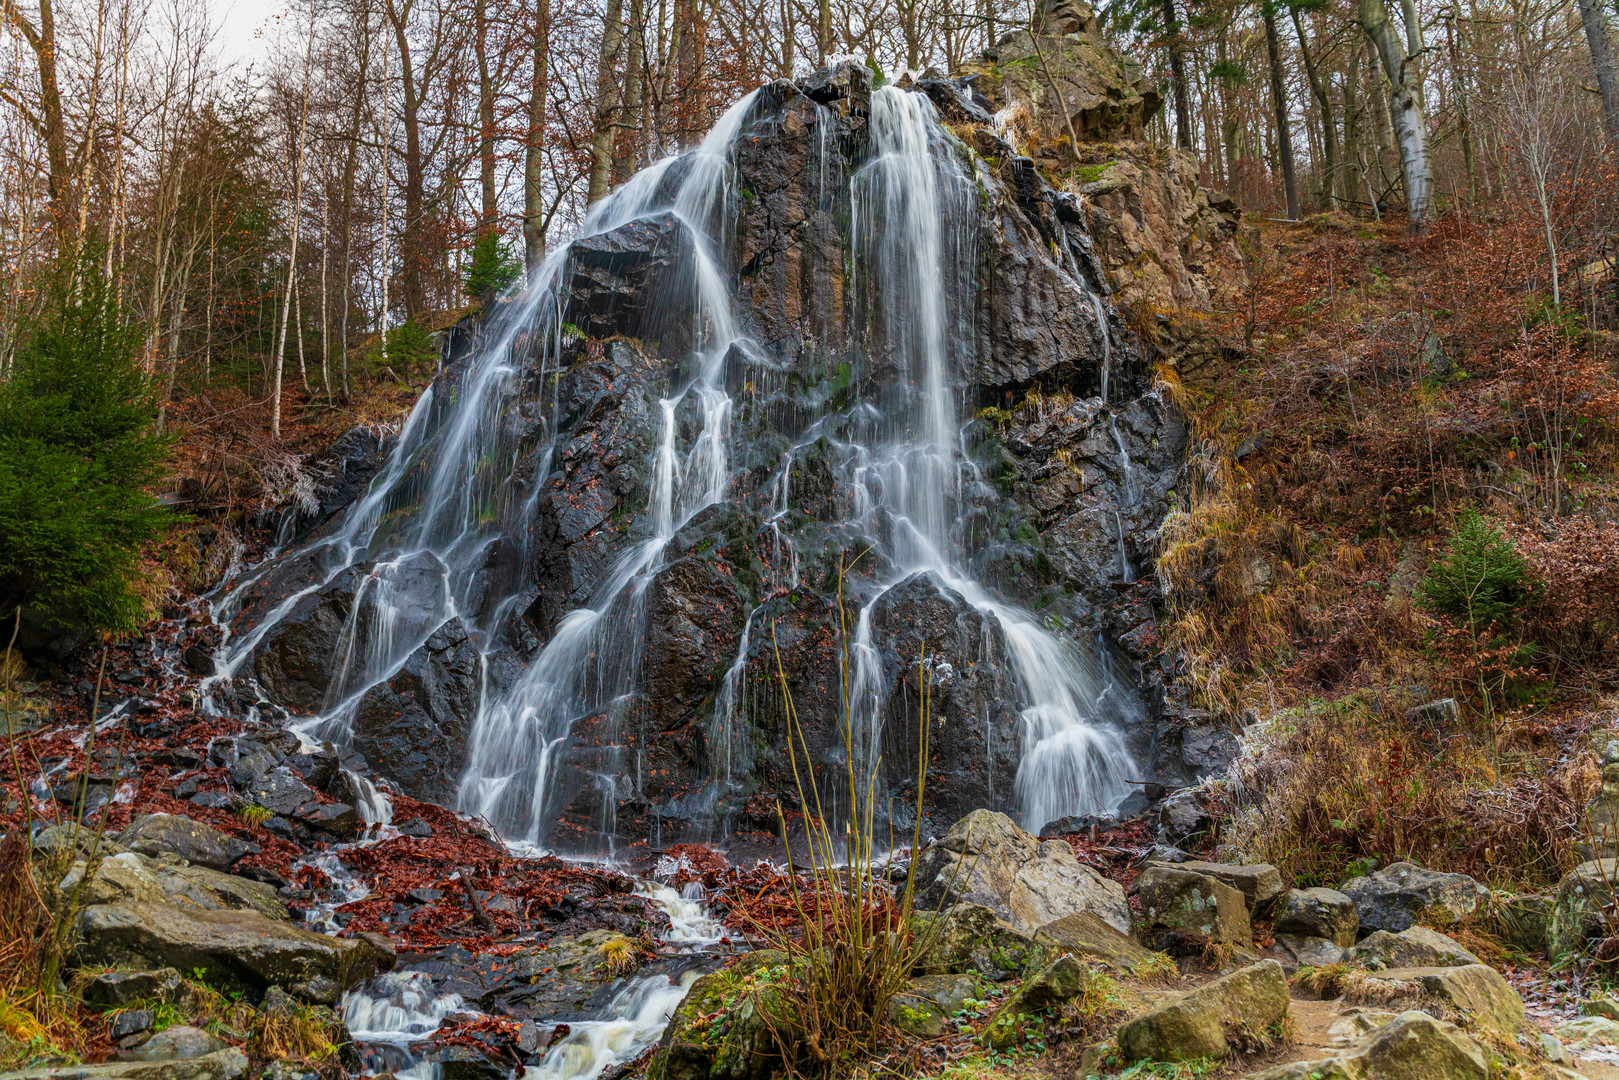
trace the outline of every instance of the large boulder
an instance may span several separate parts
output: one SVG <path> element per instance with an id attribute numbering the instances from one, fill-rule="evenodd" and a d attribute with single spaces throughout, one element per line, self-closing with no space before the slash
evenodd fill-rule
<path id="1" fill-rule="evenodd" d="M 1340 891 L 1351 898 L 1358 912 L 1361 933 L 1382 930 L 1397 933 L 1423 920 L 1457 921 L 1474 912 L 1489 890 L 1467 875 L 1431 871 L 1407 862 L 1399 862 L 1368 876 L 1354 878 L 1342 885 Z"/>
<path id="2" fill-rule="evenodd" d="M 1359 923 L 1358 914 L 1353 901 L 1345 894 L 1332 890 L 1318 887 L 1302 890 L 1290 890 L 1282 895 L 1273 912 L 1273 930 L 1276 934 L 1327 939 L 1343 949 L 1355 944 Z"/>
<path id="3" fill-rule="evenodd" d="M 120 845 L 135 853 L 150 856 L 169 853 L 196 865 L 219 871 L 228 871 L 236 860 L 259 851 L 258 845 L 220 832 L 210 826 L 182 816 L 157 813 L 137 816 L 117 838 Z"/>
<path id="4" fill-rule="evenodd" d="M 938 909 L 964 901 L 988 907 L 1013 927 L 1030 934 L 1067 915 L 1089 911 L 1123 934 L 1130 930 L 1130 914 L 1123 887 L 1078 862 L 1071 847 L 1061 841 L 1040 841 L 1017 826 L 1007 815 L 980 809 L 957 822 L 943 840 L 931 846 L 919 858 L 914 873 L 919 903 Z"/>
<path id="5" fill-rule="evenodd" d="M 254 910 L 271 919 L 286 920 L 289 915 L 274 886 L 188 864 L 172 856 L 152 860 L 127 851 L 98 861 L 92 878 L 81 886 L 87 864 L 76 861 L 57 887 L 63 895 L 79 895 L 83 903 L 91 905 L 131 902 L 165 902 L 196 910 Z"/>
<path id="6" fill-rule="evenodd" d="M 79 915 L 80 963 L 92 967 L 174 968 L 188 973 L 202 968 L 210 983 L 256 997 L 272 985 L 280 985 L 299 997 L 320 1004 L 333 1004 L 342 992 L 375 972 L 393 966 L 392 944 L 370 935 L 349 939 L 326 936 L 269 919 L 256 911 L 193 911 L 171 904 L 132 902 L 89 906 Z"/>
<path id="7" fill-rule="evenodd" d="M 1414 1010 L 1400 1014 L 1331 1057 L 1286 1063 L 1252 1074 L 1247 1080 L 1488 1080 L 1494 1055 L 1484 1046 L 1453 1025 Z"/>
<path id="8" fill-rule="evenodd" d="M 1137 886 L 1144 917 L 1152 928 L 1201 938 L 1215 943 L 1247 945 L 1251 942 L 1252 932 L 1245 899 L 1240 891 L 1213 878 L 1169 866 L 1155 865 L 1144 871 L 1138 879 Z"/>
<path id="9" fill-rule="evenodd" d="M 1278 1038 L 1282 1021 L 1288 1012 L 1289 993 L 1287 981 L 1280 965 L 1275 960 L 1266 960 L 1226 975 L 1133 1019 L 1119 1030 L 1115 1039 L 1125 1060 L 1187 1061 L 1199 1058 L 1223 1058 L 1235 1050 Z"/>
<path id="10" fill-rule="evenodd" d="M 1394 968 L 1368 973 L 1370 984 L 1384 984 L 1379 994 L 1392 1001 L 1410 997 L 1439 1004 L 1452 1015 L 1463 1018 L 1464 1026 L 1512 1037 L 1524 1028 L 1525 1016 L 1524 1005 L 1518 994 L 1494 968 L 1481 964 L 1453 967 Z"/>

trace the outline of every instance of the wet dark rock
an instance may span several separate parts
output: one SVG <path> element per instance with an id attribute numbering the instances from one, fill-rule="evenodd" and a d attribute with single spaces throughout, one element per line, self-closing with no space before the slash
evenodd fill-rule
<path id="1" fill-rule="evenodd" d="M 460 620 L 453 619 L 436 629 L 390 678 L 365 692 L 354 713 L 352 745 L 380 772 L 413 797 L 452 805 L 465 753 L 466 741 L 478 702 L 480 672 L 477 652 Z"/>
<path id="2" fill-rule="evenodd" d="M 362 823 L 358 811 L 352 806 L 343 803 L 313 804 L 307 803 L 298 807 L 293 815 L 301 822 L 313 828 L 318 829 L 340 839 L 351 839 L 359 832 Z"/>
<path id="3" fill-rule="evenodd" d="M 869 115 L 873 79 L 872 70 L 857 60 L 845 59 L 818 70 L 797 84 L 806 97 L 843 115 Z"/>
<path id="4" fill-rule="evenodd" d="M 430 824 L 420 817 L 415 817 L 400 823 L 397 827 L 403 836 L 421 839 L 432 837 L 433 833 Z"/>
<path id="5" fill-rule="evenodd" d="M 304 466 L 314 478 L 313 493 L 302 503 L 295 503 L 287 508 L 280 529 L 285 539 L 296 540 L 318 530 L 364 494 L 391 451 L 397 436 L 362 425 L 342 434 L 325 450 Z"/>
<path id="6" fill-rule="evenodd" d="M 1160 841 L 1176 845 L 1188 844 L 1202 837 L 1212 826 L 1212 819 L 1202 805 L 1195 791 L 1187 790 L 1175 794 L 1166 799 L 1160 808 L 1158 835 Z"/>
<path id="7" fill-rule="evenodd" d="M 315 801 L 315 792 L 286 766 L 276 766 L 255 777 L 244 786 L 242 794 L 252 804 L 265 807 L 282 816 L 292 816 L 300 806 Z"/>
<path id="8" fill-rule="evenodd" d="M 841 557 L 879 545 L 847 579 L 847 598 L 869 613 L 882 686 L 880 799 L 900 832 L 913 825 L 916 655 L 927 649 L 936 756 L 922 828 L 936 837 L 972 809 L 1014 810 L 1022 719 L 1001 625 L 940 579 L 919 574 L 878 595 L 898 575 L 879 552 L 904 525 L 881 511 L 856 522 L 852 467 L 872 417 L 914 407 L 917 382 L 908 359 L 876 344 L 911 318 L 893 289 L 859 275 L 888 236 L 858 216 L 850 184 L 870 184 L 871 71 L 843 61 L 800 82 L 771 82 L 755 95 L 730 154 L 734 195 L 713 205 L 726 228 L 718 251 L 744 341 L 723 360 L 732 411 L 727 499 L 683 522 L 637 596 L 609 614 L 645 628 L 594 659 L 590 700 L 556 748 L 550 801 L 532 824 L 532 793 L 519 781 L 489 815 L 504 830 L 519 822 L 550 846 L 600 852 L 604 833 L 657 845 L 719 837 L 773 844 L 773 798 L 794 791 L 781 710 L 770 694 L 777 648 L 825 792 L 842 799 L 833 597 Z M 305 592 L 257 647 L 250 668 L 273 704 L 306 715 L 357 697 L 348 752 L 410 795 L 453 805 L 482 680 L 497 694 L 525 671 L 568 612 L 593 604 L 612 567 L 654 530 L 646 511 L 662 415 L 660 405 L 694 378 L 692 236 L 678 215 L 662 212 L 574 243 L 563 272 L 568 331 L 535 334 L 515 348 L 512 394 L 485 422 L 501 425 L 492 527 L 480 562 L 455 569 L 472 600 L 445 624 L 445 568 L 431 555 L 338 568 L 331 549 L 294 548 L 247 586 L 231 640 L 241 640 L 286 598 Z M 941 195 L 962 228 L 945 231 L 942 274 L 953 384 L 967 407 L 994 405 L 1012 419 L 971 425 L 972 452 L 983 471 L 963 486 L 956 529 L 972 575 L 1081 647 L 1097 646 L 1099 670 L 1120 663 L 1118 700 L 1132 676 L 1153 708 L 1131 701 L 1104 719 L 1124 726 L 1148 779 L 1180 784 L 1218 768 L 1233 740 L 1165 709 L 1153 560 L 1186 445 L 1185 424 L 1169 402 L 1151 393 L 1150 355 L 1108 300 L 1087 206 L 1046 186 L 1043 162 L 1019 161 L 980 128 L 981 160 L 939 137 Z M 450 354 L 424 406 L 422 470 L 469 385 L 469 353 Z M 290 752 L 272 765 L 246 752 L 228 762 L 244 788 L 281 768 L 352 806 L 358 795 L 332 791 L 328 757 Z M 989 85 L 930 75 L 916 85 L 949 122 L 983 124 Z M 372 652 L 383 591 L 395 615 L 395 651 L 372 665 L 373 687 L 357 680 L 346 661 Z M 330 454 L 345 479 L 372 467 L 373 442 L 352 432 Z M 688 453 L 702 425 L 698 394 L 687 393 L 675 411 L 675 445 Z M 328 529 L 364 485 L 358 480 L 315 511 Z M 375 552 L 414 520 L 404 504 L 391 509 Z M 1118 101 L 1086 104 L 1100 124 L 1109 108 L 1146 99 L 1124 80 Z M 219 690 L 244 711 L 258 702 L 246 678 Z M 293 816 L 308 799 L 281 808 L 271 830 L 299 836 Z M 727 672 L 750 706 L 723 709 Z M 672 191 L 693 163 L 671 165 L 659 182 Z"/>
<path id="9" fill-rule="evenodd" d="M 680 356 L 688 349 L 691 330 L 685 320 L 693 305 L 694 276 L 690 271 L 690 231 L 675 213 L 668 212 L 634 221 L 608 232 L 578 239 L 571 244 L 566 278 L 571 297 L 568 310 L 572 322 L 593 336 L 605 337 L 618 332 L 637 338 L 659 341 L 671 356 Z"/>
<path id="10" fill-rule="evenodd" d="M 1354 945 L 1359 927 L 1359 919 L 1353 900 L 1338 891 L 1318 887 L 1302 890 L 1287 890 L 1277 902 L 1273 919 L 1273 929 L 1276 934 L 1327 939 L 1342 949 Z"/>
<path id="11" fill-rule="evenodd" d="M 343 569 L 321 587 L 298 600 L 291 611 L 268 633 L 255 650 L 254 671 L 272 700 L 293 710 L 311 713 L 357 689 L 350 671 L 341 686 L 332 685 L 333 677 L 347 672 L 342 659 L 351 655 L 356 661 L 367 655 L 380 622 L 381 605 L 389 605 L 392 642 L 424 641 L 441 620 L 446 592 L 444 566 L 431 552 L 411 556 L 394 568 L 363 564 Z"/>

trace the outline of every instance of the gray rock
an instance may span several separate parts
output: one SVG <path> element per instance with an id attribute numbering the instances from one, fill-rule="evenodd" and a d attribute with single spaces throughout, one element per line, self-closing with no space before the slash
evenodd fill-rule
<path id="1" fill-rule="evenodd" d="M 873 79 L 871 70 L 857 60 L 845 59 L 818 70 L 800 82 L 799 87 L 807 97 L 844 115 L 869 115 Z"/>
<path id="2" fill-rule="evenodd" d="M 1489 1049 L 1453 1025 L 1415 1010 L 1399 1014 L 1335 1055 L 1324 1059 L 1290 1062 L 1253 1074 L 1248 1080 L 1488 1080 L 1493 1056 Z"/>
<path id="3" fill-rule="evenodd" d="M 1288 1012 L 1288 985 L 1281 966 L 1272 959 L 1239 970 L 1179 996 L 1125 1024 L 1115 1037 L 1124 1060 L 1188 1061 L 1199 1058 L 1223 1058 L 1233 1050 L 1232 1038 L 1240 1033 L 1261 1037 L 1279 1025 Z"/>
<path id="4" fill-rule="evenodd" d="M 56 1066 L 5 1073 L 5 1080 L 240 1080 L 248 1075 L 249 1058 L 243 1052 L 231 1046 L 198 1058 L 158 1061 L 123 1061 L 102 1065 Z"/>
<path id="5" fill-rule="evenodd" d="M 1320 967 L 1343 962 L 1346 951 L 1334 941 L 1321 937 L 1300 936 L 1284 933 L 1275 933 L 1276 944 L 1282 949 L 1288 967 Z"/>
<path id="6" fill-rule="evenodd" d="M 1518 994 L 1494 968 L 1480 964 L 1453 967 L 1391 968 L 1367 973 L 1369 993 L 1380 999 L 1392 1001 L 1405 1000 L 1409 1005 L 1438 1006 L 1469 1028 L 1512 1038 L 1523 1028 L 1525 1021 L 1524 1005 Z"/>
<path id="7" fill-rule="evenodd" d="M 236 860 L 260 850 L 258 845 L 222 833 L 208 825 L 180 816 L 165 814 L 140 815 L 119 835 L 118 842 L 131 851 L 150 856 L 168 852 L 199 866 L 219 871 L 228 871 Z"/>
<path id="8" fill-rule="evenodd" d="M 121 1060 L 151 1062 L 182 1060 L 201 1058 L 225 1049 L 227 1045 L 223 1041 L 203 1030 L 187 1026 L 174 1026 L 154 1035 L 136 1049 L 119 1054 Z"/>
<path id="9" fill-rule="evenodd" d="M 1415 729 L 1442 736 L 1458 729 L 1462 718 L 1461 706 L 1454 698 L 1446 698 L 1429 702 L 1406 711 L 1404 717 L 1406 724 Z"/>
<path id="10" fill-rule="evenodd" d="M 1347 957 L 1350 962 L 1373 969 L 1427 967 L 1456 967 L 1482 963 L 1479 959 L 1452 938 L 1424 927 L 1413 926 L 1397 934 L 1379 931 L 1369 935 L 1348 951 Z"/>
<path id="11" fill-rule="evenodd" d="M 1569 1049 L 1577 1052 L 1603 1047 L 1619 1047 L 1619 1022 L 1600 1016 L 1584 1016 L 1559 1024 L 1554 1030 Z"/>
<path id="12" fill-rule="evenodd" d="M 182 992 L 182 983 L 178 972 L 173 967 L 154 970 L 128 970 L 103 972 L 94 976 L 84 989 L 83 996 L 87 1004 L 104 1008 L 120 1007 L 141 999 L 175 1003 Z"/>
<path id="13" fill-rule="evenodd" d="M 314 791 L 287 766 L 278 765 L 255 776 L 243 789 L 243 796 L 254 805 L 266 807 L 281 816 L 291 816 L 303 805 L 316 802 Z"/>
<path id="14" fill-rule="evenodd" d="M 1548 957 L 1554 961 L 1587 948 L 1589 942 L 1607 937 L 1610 930 L 1602 908 L 1614 899 L 1614 883 L 1619 880 L 1619 860 L 1603 859 L 1584 862 L 1565 875 L 1559 886 L 1546 931 Z"/>
<path id="15" fill-rule="evenodd" d="M 91 966 L 169 967 L 185 971 L 203 969 L 212 985 L 240 990 L 256 998 L 270 985 L 279 984 L 298 992 L 303 985 L 319 991 L 308 998 L 320 1004 L 333 1004 L 341 991 L 394 963 L 392 943 L 370 934 L 347 940 L 314 933 L 272 920 L 255 911 L 193 911 L 171 904 L 123 903 L 87 907 L 80 915 L 80 963 Z"/>
<path id="16" fill-rule="evenodd" d="M 1395 933 L 1411 927 L 1419 918 L 1439 918 L 1455 921 L 1473 913 L 1487 892 L 1486 888 L 1466 875 L 1430 871 L 1407 862 L 1399 862 L 1368 876 L 1352 878 L 1339 890 L 1355 902 L 1362 934 L 1382 929 Z"/>
<path id="17" fill-rule="evenodd" d="M 1020 1018 L 1040 1013 L 1079 996 L 1089 984 L 1090 972 L 1070 954 L 1063 954 L 1030 975 L 1001 1003 L 987 1025 L 983 1037 L 985 1043 L 998 1049 L 1022 1044 Z"/>
<path id="18" fill-rule="evenodd" d="M 1239 865 L 1192 860 L 1179 863 L 1180 869 L 1214 878 L 1242 892 L 1251 914 L 1263 911 L 1283 890 L 1280 872 L 1268 863 Z"/>
<path id="19" fill-rule="evenodd" d="M 1504 898 L 1494 911 L 1496 930 L 1510 943 L 1526 952 L 1545 952 L 1548 947 L 1548 935 L 1555 901 L 1553 896 L 1534 894 L 1518 894 Z"/>
<path id="20" fill-rule="evenodd" d="M 1144 918 L 1155 929 L 1185 934 L 1224 944 L 1251 944 L 1252 933 L 1245 898 L 1240 891 L 1213 878 L 1168 866 L 1151 866 L 1138 877 L 1137 885 Z"/>
<path id="21" fill-rule="evenodd" d="M 975 973 L 993 981 L 1000 981 L 1045 958 L 1046 949 L 1036 944 L 1033 938 L 1000 919 L 994 911 L 979 904 L 961 903 L 939 913 L 920 912 L 917 919 L 930 933 L 929 948 L 918 959 L 916 970 L 925 975 L 954 975 Z"/>
<path id="22" fill-rule="evenodd" d="M 306 804 L 298 808 L 294 815 L 297 820 L 342 839 L 352 838 L 358 834 L 362 824 L 359 814 L 355 807 L 344 803 L 329 803 L 325 804 Z"/>
<path id="23" fill-rule="evenodd" d="M 1150 956 L 1151 952 L 1130 936 L 1122 933 L 1090 911 L 1066 916 L 1043 927 L 1034 935 L 1035 943 L 1055 950 L 1098 959 L 1117 970 L 1126 970 Z"/>
<path id="24" fill-rule="evenodd" d="M 127 1009 L 114 1014 L 108 1022 L 109 1034 L 114 1041 L 120 1041 L 132 1035 L 148 1031 L 155 1022 L 155 1013 L 149 1009 Z"/>
<path id="25" fill-rule="evenodd" d="M 1200 803 L 1194 791 L 1187 790 L 1175 793 L 1164 800 L 1159 808 L 1158 842 L 1179 846 L 1198 839 L 1205 835 L 1212 825 L 1212 819 Z"/>
<path id="26" fill-rule="evenodd" d="M 465 759 L 466 744 L 477 709 L 480 689 L 480 658 L 461 619 L 452 619 L 435 629 L 387 681 L 369 689 L 356 706 L 351 744 L 377 771 L 413 797 L 452 806 Z"/>
<path id="27" fill-rule="evenodd" d="M 34 835 L 32 843 L 36 851 L 57 853 L 73 847 L 79 857 L 88 857 L 93 849 L 103 857 L 118 854 L 126 850 L 114 837 L 104 835 L 98 839 L 93 828 L 68 825 L 50 826 L 42 829 Z"/>
<path id="28" fill-rule="evenodd" d="M 1338 891 L 1317 887 L 1304 890 L 1289 890 L 1278 900 L 1273 915 L 1273 930 L 1278 935 L 1322 938 L 1332 941 L 1342 949 L 1354 945 L 1359 927 L 1359 917 L 1353 899 Z"/>
<path id="29" fill-rule="evenodd" d="M 1039 841 L 1002 814 L 980 809 L 957 822 L 945 838 L 920 855 L 913 875 L 921 904 L 936 909 L 963 902 L 985 905 L 1014 927 L 1028 934 L 1069 914 L 1090 911 L 1121 932 L 1128 932 L 1131 923 L 1123 887 L 1078 862 L 1071 848 L 1062 841 Z"/>

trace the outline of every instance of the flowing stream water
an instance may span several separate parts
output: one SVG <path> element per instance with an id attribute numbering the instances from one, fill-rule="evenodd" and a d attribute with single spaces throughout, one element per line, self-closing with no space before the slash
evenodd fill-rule
<path id="1" fill-rule="evenodd" d="M 882 542 L 886 573 L 863 593 L 851 648 L 855 749 L 864 774 L 877 767 L 886 680 L 873 629 L 873 611 L 885 591 L 920 572 L 961 597 L 1005 636 L 1008 695 L 1020 703 L 1022 742 L 1015 787 L 1022 823 L 1032 830 L 1065 815 L 1107 811 L 1123 797 L 1134 768 L 1119 728 L 1139 715 L 1139 704 L 1090 653 L 1024 611 L 993 596 L 970 574 L 959 526 L 965 486 L 985 486 L 965 446 L 972 314 L 946 298 L 968 295 L 975 262 L 977 186 L 925 95 L 886 86 L 872 95 L 868 153 L 850 179 L 851 283 L 870 355 L 885 357 L 898 374 L 847 411 L 825 410 L 798 446 L 825 437 L 838 453 L 837 480 L 854 525 Z M 504 306 L 458 381 L 428 390 L 412 412 L 376 481 L 324 538 L 293 552 L 312 567 L 307 583 L 237 633 L 231 627 L 271 561 L 241 576 L 214 606 L 224 632 L 215 682 L 240 674 L 261 641 L 304 598 L 347 571 L 362 573 L 320 714 L 296 723 L 309 737 L 343 740 L 364 692 L 389 677 L 447 620 L 460 618 L 486 654 L 520 592 L 518 584 L 480 573 L 494 544 L 509 543 L 521 564 L 540 481 L 513 483 L 518 471 L 541 480 L 550 473 L 552 446 L 524 447 L 503 419 L 521 398 L 521 358 L 539 352 L 540 385 L 561 371 L 569 245 L 558 245 L 521 297 Z M 488 818 L 509 842 L 545 847 L 570 731 L 586 715 L 621 724 L 639 689 L 649 586 L 672 537 L 699 512 L 732 497 L 732 398 L 726 389 L 728 365 L 761 353 L 733 306 L 727 239 L 738 187 L 731 156 L 756 95 L 730 108 L 697 149 L 644 170 L 590 210 L 579 236 L 592 237 L 655 215 L 673 215 L 691 239 L 691 292 L 697 328 L 693 354 L 655 411 L 659 421 L 643 538 L 624 549 L 586 604 L 564 614 L 551 638 L 515 680 L 482 692 L 459 787 L 458 808 Z M 730 787 L 748 766 L 746 663 L 750 638 L 764 632 L 749 615 L 709 724 L 710 756 Z M 794 446 L 771 486 L 768 523 L 796 586 L 797 558 L 779 525 L 787 511 Z M 611 849 L 616 780 L 605 772 L 589 779 L 604 789 L 603 847 Z M 662 989 L 624 999 L 626 1023 L 661 999 Z M 551 400 L 547 439 L 555 441 L 557 404 Z"/>

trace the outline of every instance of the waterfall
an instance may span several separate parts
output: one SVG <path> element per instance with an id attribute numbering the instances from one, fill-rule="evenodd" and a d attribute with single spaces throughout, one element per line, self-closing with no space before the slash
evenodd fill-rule
<path id="1" fill-rule="evenodd" d="M 1088 651 L 1027 612 L 993 597 L 973 578 L 959 526 L 963 499 L 983 487 L 963 437 L 975 361 L 972 324 L 979 190 L 969 165 L 924 94 L 884 86 L 876 92 L 849 183 L 849 302 L 863 391 L 845 412 L 826 404 L 782 455 L 760 524 L 776 594 L 800 588 L 799 553 L 788 535 L 790 472 L 817 439 L 832 447 L 837 497 L 851 535 L 877 538 L 883 570 L 854 584 L 860 600 L 849 653 L 855 763 L 864 777 L 879 768 L 886 689 L 896 673 L 885 671 L 874 616 L 885 593 L 921 572 L 981 616 L 986 649 L 996 627 L 1006 643 L 1008 696 L 1018 708 L 1021 754 L 1013 787 L 1025 826 L 1116 806 L 1135 770 L 1118 728 L 1140 708 Z M 527 566 L 530 522 L 557 446 L 570 245 L 561 245 L 485 329 L 470 361 L 447 372 L 418 402 L 370 489 L 320 538 L 281 556 L 303 560 L 299 587 L 257 611 L 252 591 L 275 560 L 236 580 L 213 606 L 224 632 L 214 683 L 238 676 L 270 630 L 345 571 L 367 575 L 352 594 L 321 713 L 299 724 L 313 737 L 343 739 L 365 692 L 392 677 L 446 620 L 461 619 L 477 648 L 492 654 L 522 592 L 522 584 L 481 573 L 494 549 L 512 565 Z M 639 532 L 603 571 L 586 603 L 562 615 L 549 639 L 514 678 L 485 683 L 472 721 L 457 808 L 489 818 L 507 839 L 544 846 L 569 791 L 590 785 L 601 792 L 603 840 L 610 845 L 623 772 L 617 757 L 640 699 L 649 592 L 673 537 L 706 508 L 746 498 L 734 460 L 732 370 L 766 355 L 733 293 L 731 226 L 738 213 L 734 151 L 757 93 L 732 106 L 695 151 L 648 167 L 591 209 L 579 231 L 584 240 L 655 215 L 672 217 L 688 234 L 693 349 L 651 411 L 657 427 Z M 744 690 L 750 639 L 763 633 L 764 597 L 748 614 L 705 726 L 714 798 L 740 792 L 753 757 Z M 1093 296 L 1102 337 L 1104 395 L 1111 353 L 1102 302 Z M 578 752 L 569 736 L 588 719 L 598 750 Z M 821 115 L 820 175 L 830 176 L 826 109 Z M 533 425 L 508 423 L 520 406 Z"/>

